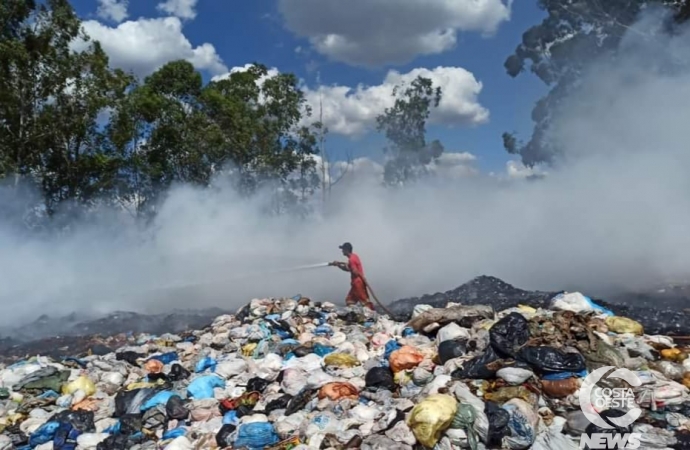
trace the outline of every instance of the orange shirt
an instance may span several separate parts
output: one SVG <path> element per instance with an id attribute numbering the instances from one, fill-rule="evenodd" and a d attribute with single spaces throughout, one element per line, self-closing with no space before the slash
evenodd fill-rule
<path id="1" fill-rule="evenodd" d="M 351 277 L 354 279 L 358 277 L 358 275 L 364 276 L 363 267 L 359 256 L 354 253 L 349 255 L 348 261 L 351 272 Z"/>

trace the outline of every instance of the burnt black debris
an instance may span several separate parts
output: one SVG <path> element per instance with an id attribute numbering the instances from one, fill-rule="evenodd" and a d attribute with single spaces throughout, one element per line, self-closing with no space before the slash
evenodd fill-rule
<path id="1" fill-rule="evenodd" d="M 683 310 L 690 307 L 690 288 L 686 289 L 678 286 L 672 288 L 661 288 L 642 293 L 619 294 L 611 297 L 609 301 L 593 298 L 596 303 L 611 310 L 618 315 L 632 318 L 643 324 L 646 334 L 661 334 L 677 336 L 690 336 L 690 311 Z M 389 309 L 402 321 L 410 318 L 415 305 L 424 304 L 444 308 L 450 301 L 467 305 L 480 304 L 492 306 L 496 310 L 503 310 L 521 304 L 537 308 L 547 308 L 551 299 L 560 292 L 529 291 L 523 290 L 492 276 L 480 276 L 464 284 L 453 290 L 399 300 L 389 305 Z"/>

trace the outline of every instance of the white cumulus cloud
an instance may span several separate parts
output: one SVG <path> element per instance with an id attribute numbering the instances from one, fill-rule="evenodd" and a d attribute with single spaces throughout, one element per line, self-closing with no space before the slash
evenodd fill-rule
<path id="1" fill-rule="evenodd" d="M 417 68 L 403 74 L 393 70 L 389 71 L 381 84 L 371 86 L 361 85 L 354 87 L 339 85 L 323 86 L 313 88 L 306 85 L 302 86 L 307 102 L 311 108 L 313 115 L 308 122 L 312 122 L 322 113 L 324 123 L 331 133 L 349 136 L 361 135 L 372 130 L 375 125 L 376 117 L 394 104 L 393 90 L 396 86 L 409 84 L 419 76 L 432 79 L 434 86 L 442 88 L 442 98 L 438 107 L 433 109 L 430 116 L 430 123 L 449 126 L 471 126 L 486 123 L 489 118 L 489 111 L 479 103 L 477 98 L 483 87 L 482 83 L 477 80 L 471 72 L 459 67 L 444 67 L 440 66 L 433 69 Z M 229 77 L 232 73 L 248 70 L 251 64 L 232 68 L 229 72 L 213 77 L 214 81 Z M 265 78 L 274 76 L 279 73 L 278 69 L 272 67 Z"/>
<path id="2" fill-rule="evenodd" d="M 117 23 L 120 23 L 128 17 L 128 0 L 98 0 L 98 4 L 97 15 L 101 18 L 107 20 L 111 20 Z"/>
<path id="3" fill-rule="evenodd" d="M 224 73 L 228 70 L 212 44 L 206 43 L 194 47 L 183 33 L 181 20 L 176 17 L 166 17 L 164 18 L 141 18 L 135 21 L 127 21 L 120 24 L 116 27 L 110 27 L 97 21 L 92 20 L 83 22 L 84 29 L 91 38 L 99 41 L 109 56 L 112 66 L 132 71 L 136 74 L 142 76 L 148 75 L 168 62 L 180 59 L 189 60 L 198 70 L 206 70 L 214 75 Z"/>
<path id="4" fill-rule="evenodd" d="M 197 16 L 196 9 L 195 10 L 198 0 L 167 0 L 161 3 L 157 7 L 158 10 L 173 16 L 183 19 L 193 19 Z"/>
<path id="5" fill-rule="evenodd" d="M 354 87 L 338 85 L 324 86 L 314 89 L 306 88 L 306 97 L 315 113 L 319 111 L 319 104 L 323 105 L 324 122 L 332 133 L 347 135 L 358 135 L 371 130 L 375 124 L 376 117 L 394 104 L 393 90 L 397 85 L 409 83 L 419 76 L 430 78 L 436 86 L 442 88 L 442 99 L 438 107 L 433 110 L 430 117 L 430 123 L 453 126 L 458 125 L 477 125 L 487 122 L 489 118 L 489 111 L 479 103 L 478 96 L 483 87 L 471 72 L 459 67 L 439 67 L 432 69 L 418 68 L 403 74 L 390 70 L 381 84 L 372 86 L 361 85 Z"/>
<path id="6" fill-rule="evenodd" d="M 279 8 L 288 29 L 299 36 L 307 38 L 318 52 L 335 60 L 355 65 L 376 66 L 409 62 L 419 55 L 438 54 L 451 49 L 456 45 L 458 32 L 473 31 L 488 34 L 494 33 L 501 23 L 510 19 L 512 0 L 348 0 L 279 0 Z"/>

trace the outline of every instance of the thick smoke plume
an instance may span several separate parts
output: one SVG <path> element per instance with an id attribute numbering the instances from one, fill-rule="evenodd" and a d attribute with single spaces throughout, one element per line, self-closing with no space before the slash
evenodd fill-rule
<path id="1" fill-rule="evenodd" d="M 684 275 L 690 267 L 690 189 L 687 110 L 690 87 L 688 32 L 673 36 L 662 32 L 660 16 L 648 14 L 625 39 L 620 58 L 613 63 L 601 62 L 584 77 L 579 88 L 554 116 L 553 136 L 564 150 L 564 157 L 544 180 L 506 183 L 484 174 L 415 185 L 403 190 L 387 190 L 359 173 L 335 187 L 327 212 L 305 221 L 261 215 L 260 201 L 244 202 L 237 198 L 222 179 L 206 191 L 179 185 L 170 192 L 153 224 L 144 228 L 113 212 L 102 213 L 96 221 L 74 223 L 67 234 L 37 238 L 3 222 L 0 232 L 0 282 L 5 324 L 46 313 L 56 315 L 87 309 L 100 311 L 121 310 L 155 311 L 210 306 L 237 307 L 253 297 L 302 294 L 341 302 L 349 286 L 348 275 L 334 268 L 269 274 L 276 269 L 339 259 L 338 244 L 350 240 L 362 258 L 371 284 L 384 301 L 451 288 L 479 274 L 492 274 L 524 288 L 580 289 L 597 295 Z M 16 217 L 25 198 L 12 187 L 1 190 L 3 217 Z"/>

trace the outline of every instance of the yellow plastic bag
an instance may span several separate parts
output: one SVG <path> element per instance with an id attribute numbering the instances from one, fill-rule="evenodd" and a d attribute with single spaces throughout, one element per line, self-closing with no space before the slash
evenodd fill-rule
<path id="1" fill-rule="evenodd" d="M 359 365 L 359 361 L 353 356 L 348 354 L 342 353 L 331 353 L 324 358 L 324 363 L 328 366 L 348 367 L 353 367 Z"/>
<path id="2" fill-rule="evenodd" d="M 71 382 L 63 385 L 62 389 L 62 393 L 66 395 L 71 394 L 79 390 L 83 391 L 87 395 L 85 396 L 90 396 L 96 393 L 96 387 L 94 383 L 86 376 L 83 375 Z"/>
<path id="3" fill-rule="evenodd" d="M 414 407 L 407 421 L 408 426 L 410 427 L 418 441 L 423 445 L 429 448 L 434 447 L 440 438 L 442 433 L 450 426 L 456 413 L 458 404 L 455 398 L 448 395 L 441 394 L 437 394 L 427 397 Z"/>
<path id="4" fill-rule="evenodd" d="M 254 352 L 258 346 L 258 344 L 256 343 L 251 343 L 244 345 L 241 350 L 243 356 L 248 357 L 252 357 Z"/>
<path id="5" fill-rule="evenodd" d="M 645 333 L 642 325 L 634 320 L 625 317 L 611 316 L 605 319 L 605 323 L 609 330 L 609 331 L 620 334 L 629 333 L 637 335 L 641 335 Z"/>

